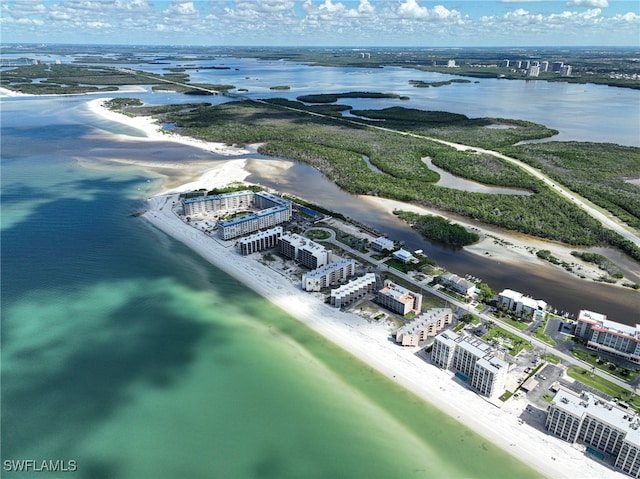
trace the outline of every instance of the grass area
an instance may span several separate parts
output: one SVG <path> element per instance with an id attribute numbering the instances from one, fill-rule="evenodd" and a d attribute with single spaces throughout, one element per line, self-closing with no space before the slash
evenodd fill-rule
<path id="1" fill-rule="evenodd" d="M 551 346 L 555 346 L 556 344 L 554 340 L 550 336 L 545 333 L 546 327 L 548 320 L 549 315 L 546 315 L 545 318 L 539 326 L 535 330 L 532 334 L 533 337 Z"/>
<path id="2" fill-rule="evenodd" d="M 542 398 L 545 402 L 550 403 L 552 402 L 554 395 L 553 395 L 546 393 L 542 395 Z"/>
<path id="3" fill-rule="evenodd" d="M 549 353 L 545 353 L 540 356 L 541 358 L 549 363 L 556 365 L 560 363 L 560 358 L 557 356 L 553 354 Z"/>
<path id="4" fill-rule="evenodd" d="M 309 229 L 311 230 L 307 230 L 305 234 L 309 239 L 321 241 L 330 238 L 331 234 L 326 231 L 318 229 Z"/>
<path id="5" fill-rule="evenodd" d="M 491 313 L 491 316 L 497 320 L 501 321 L 521 331 L 525 330 L 529 325 L 530 323 L 525 322 L 514 319 L 509 316 L 505 315 L 497 316 Z"/>
<path id="6" fill-rule="evenodd" d="M 453 328 L 453 332 L 457 332 L 456 333 L 460 331 L 466 327 L 466 324 L 461 322 L 460 322 Z"/>
<path id="7" fill-rule="evenodd" d="M 499 398 L 499 400 L 503 402 L 507 401 L 508 399 L 512 397 L 514 393 L 510 391 L 506 390 Z"/>
<path id="8" fill-rule="evenodd" d="M 626 382 L 631 383 L 637 379 L 640 374 L 636 371 L 620 367 L 614 364 L 604 360 L 602 360 L 597 352 L 589 352 L 576 348 L 572 348 L 571 352 L 574 357 L 592 366 L 608 373 Z"/>
<path id="9" fill-rule="evenodd" d="M 488 333 L 482 338 L 486 341 L 496 341 L 502 344 L 505 348 L 509 349 L 509 355 L 516 357 L 522 350 L 533 351 L 533 346 L 528 342 L 516 335 L 492 323 L 487 323 Z"/>
<path id="10" fill-rule="evenodd" d="M 579 367 L 573 366 L 568 368 L 567 374 L 574 379 L 582 383 L 617 399 L 622 400 L 628 403 L 638 411 L 640 411 L 640 396 L 605 379 L 594 375 L 589 370 Z"/>

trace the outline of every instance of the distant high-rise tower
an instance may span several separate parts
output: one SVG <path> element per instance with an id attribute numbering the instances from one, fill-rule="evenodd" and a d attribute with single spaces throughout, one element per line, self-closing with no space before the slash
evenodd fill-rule
<path id="1" fill-rule="evenodd" d="M 533 65 L 528 68 L 527 75 L 529 77 L 538 77 L 540 72 L 540 67 L 536 65 Z"/>
<path id="2" fill-rule="evenodd" d="M 555 61 L 557 62 L 553 62 L 551 65 L 552 72 L 556 73 L 560 73 L 564 64 L 564 62 L 562 61 Z"/>
<path id="3" fill-rule="evenodd" d="M 504 59 L 501 63 L 500 67 L 507 68 L 510 66 L 510 61 L 508 59 Z"/>
<path id="4" fill-rule="evenodd" d="M 563 65 L 563 67 L 561 69 L 561 76 L 566 77 L 571 76 L 572 70 L 572 69 L 571 65 Z"/>
<path id="5" fill-rule="evenodd" d="M 540 64 L 540 71 L 543 72 L 547 72 L 549 68 L 549 62 L 547 61 L 542 61 Z"/>

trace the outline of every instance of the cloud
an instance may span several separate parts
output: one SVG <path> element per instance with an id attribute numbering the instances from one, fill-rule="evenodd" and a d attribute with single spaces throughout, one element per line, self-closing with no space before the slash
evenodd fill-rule
<path id="1" fill-rule="evenodd" d="M 567 2 L 567 6 L 587 7 L 590 8 L 604 8 L 609 7 L 608 0 L 572 0 Z"/>

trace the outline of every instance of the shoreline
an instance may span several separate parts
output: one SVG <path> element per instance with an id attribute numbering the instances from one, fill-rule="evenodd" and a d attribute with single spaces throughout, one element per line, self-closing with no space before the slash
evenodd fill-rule
<path id="1" fill-rule="evenodd" d="M 579 477 L 605 478 L 621 476 L 615 471 L 585 457 L 583 453 L 557 437 L 548 435 L 527 424 L 519 424 L 518 419 L 525 416 L 523 411 L 527 404 L 526 400 L 513 398 L 499 408 L 453 380 L 453 374 L 439 369 L 416 355 L 416 348 L 403 348 L 389 341 L 389 332 L 386 326 L 370 323 L 355 314 L 342 312 L 318 300 L 316 296 L 300 290 L 288 279 L 257 261 L 254 256 L 242 257 L 233 246 L 227 246 L 182 221 L 172 210 L 172 204 L 177 198 L 176 194 L 156 196 L 149 199 L 149 210 L 142 216 L 157 228 L 188 247 L 214 266 L 222 270 L 288 313 L 319 334 L 449 416 L 459 421 L 478 434 L 545 476 L 556 479 Z"/>
<path id="2" fill-rule="evenodd" d="M 319 334 L 449 416 L 459 421 L 478 434 L 538 472 L 549 478 L 570 479 L 577 476 L 597 478 L 622 477 L 615 471 L 588 458 L 568 443 L 540 431 L 533 426 L 517 423 L 527 404 L 526 400 L 512 398 L 500 409 L 453 380 L 453 375 L 428 363 L 414 354 L 415 348 L 402 348 L 388 341 L 389 331 L 383 326 L 373 325 L 355 314 L 343 313 L 321 302 L 313 295 L 304 292 L 294 286 L 289 280 L 250 257 L 242 257 L 231 248 L 227 249 L 206 234 L 184 223 L 172 212 L 169 193 L 190 189 L 210 188 L 245 179 L 250 173 L 244 168 L 246 159 L 229 159 L 194 171 L 192 162 L 173 166 L 176 170 L 184 170 L 189 182 L 180 186 L 174 183 L 169 189 L 163 184 L 163 193 L 149 199 L 149 210 L 141 216 L 155 227 L 188 247 L 194 252 L 285 311 Z M 129 125 L 144 132 L 147 136 L 140 141 L 158 140 L 179 142 L 211 151 L 239 153 L 237 149 L 230 150 L 224 144 L 207 144 L 198 140 L 188 141 L 170 134 L 158 133 L 159 127 L 152 119 L 141 121 L 108 110 L 101 105 L 105 100 L 92 100 L 90 110 L 101 117 Z M 144 164 L 134 161 L 124 162 L 151 169 L 168 168 L 163 164 Z"/>
<path id="3" fill-rule="evenodd" d="M 499 262 L 518 264 L 527 263 L 569 276 L 574 280 L 594 282 L 606 274 L 596 266 L 571 255 L 571 251 L 587 251 L 588 248 L 573 246 L 507 231 L 490 225 L 475 223 L 465 218 L 449 215 L 442 211 L 395 200 L 371 196 L 361 195 L 362 198 L 385 209 L 391 214 L 395 208 L 440 216 L 448 219 L 480 234 L 482 240 L 474 244 L 464 247 L 465 251 Z M 168 141 L 193 147 L 222 156 L 240 156 L 251 153 L 251 145 L 240 148 L 222 143 L 208 142 L 187 137 L 164 131 L 153 117 L 132 117 L 108 109 L 104 104 L 109 98 L 89 100 L 87 106 L 90 112 L 102 118 L 130 126 L 144 133 L 145 137 L 127 137 L 128 140 L 147 141 Z M 219 163 L 201 162 L 175 163 L 128 160 L 113 160 L 118 162 L 135 165 L 164 178 L 160 189 L 163 193 L 176 191 L 180 189 L 195 189 L 211 187 L 210 181 L 219 176 L 224 168 Z M 228 182 L 243 181 L 251 174 L 245 168 L 247 159 L 235 158 L 226 160 L 232 164 L 228 167 L 232 173 L 227 176 Z M 547 248 L 558 259 L 572 265 L 574 271 L 570 272 L 563 267 L 538 258 L 534 252 Z M 629 289 L 622 285 L 626 282 L 637 283 L 634 279 L 630 279 L 625 276 L 614 284 L 606 283 L 610 287 Z M 632 273 L 640 279 L 640 264 Z"/>

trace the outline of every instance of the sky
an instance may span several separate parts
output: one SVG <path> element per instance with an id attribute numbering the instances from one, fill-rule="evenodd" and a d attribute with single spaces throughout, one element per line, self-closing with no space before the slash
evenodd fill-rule
<path id="1" fill-rule="evenodd" d="M 458 0 L 454 1 L 406 0 L 210 0 L 3 0 L 0 4 L 0 43 L 44 43 L 235 46 L 334 46 L 357 47 L 390 46 L 442 47 L 453 46 L 640 46 L 640 0 Z"/>

